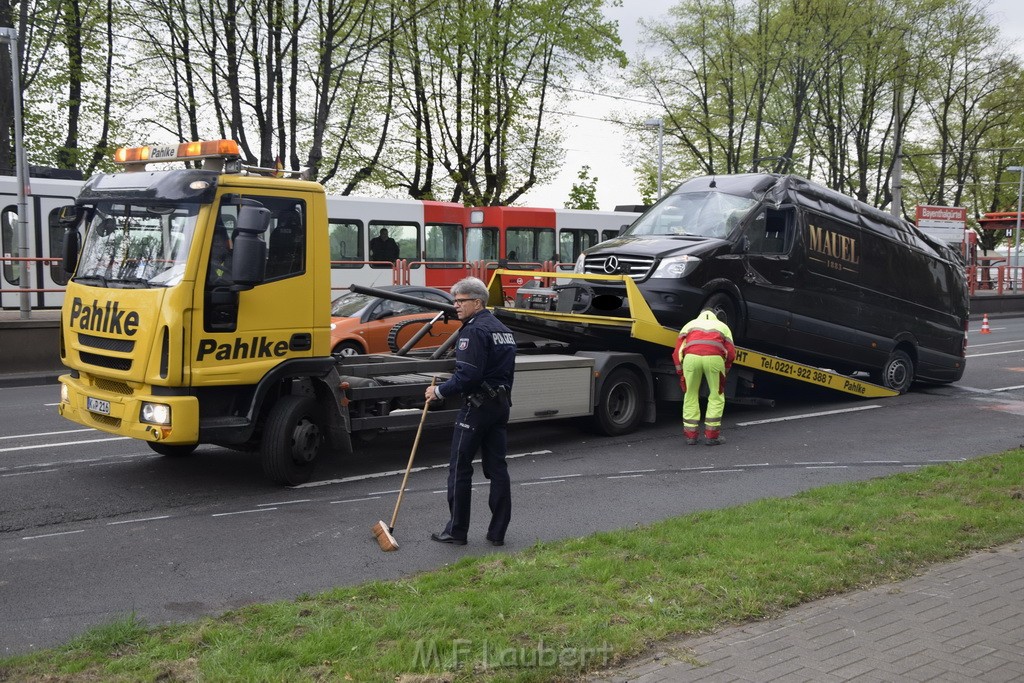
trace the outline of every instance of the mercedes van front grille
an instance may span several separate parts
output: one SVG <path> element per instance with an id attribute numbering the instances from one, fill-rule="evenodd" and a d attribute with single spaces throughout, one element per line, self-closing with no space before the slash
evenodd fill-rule
<path id="1" fill-rule="evenodd" d="M 633 255 L 613 254 L 586 255 L 584 262 L 584 272 L 588 274 L 626 274 L 638 281 L 646 279 L 651 272 L 654 262 L 654 257 Z"/>

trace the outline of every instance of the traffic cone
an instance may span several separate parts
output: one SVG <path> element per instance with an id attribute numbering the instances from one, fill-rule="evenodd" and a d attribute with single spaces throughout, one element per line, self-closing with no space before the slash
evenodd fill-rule
<path id="1" fill-rule="evenodd" d="M 983 319 L 981 328 L 980 333 L 983 334 L 991 334 L 991 331 L 989 325 L 987 313 L 983 315 Z"/>

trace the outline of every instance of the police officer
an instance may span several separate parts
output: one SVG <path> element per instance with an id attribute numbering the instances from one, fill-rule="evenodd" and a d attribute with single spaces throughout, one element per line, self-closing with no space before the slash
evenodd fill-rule
<path id="1" fill-rule="evenodd" d="M 483 474 L 490 480 L 489 504 L 492 515 L 486 538 L 492 545 L 502 546 L 511 515 L 511 493 L 506 461 L 506 427 L 509 415 L 516 347 L 512 332 L 485 308 L 489 290 L 482 281 L 468 276 L 456 283 L 451 290 L 462 326 L 455 344 L 456 364 L 453 376 L 438 386 L 426 389 L 426 401 L 462 394 L 465 402 L 456 419 L 451 448 L 447 495 L 450 518 L 443 531 L 430 534 L 434 541 L 458 545 L 465 545 L 469 526 L 473 469 L 471 464 L 477 452 L 481 450 Z"/>
<path id="2" fill-rule="evenodd" d="M 726 375 L 735 359 L 736 352 L 729 327 L 719 319 L 713 310 L 705 309 L 693 320 L 689 322 L 680 330 L 673 356 L 674 363 L 684 392 L 683 415 L 684 434 L 687 445 L 697 444 L 701 416 L 699 401 L 699 395 L 702 379 L 707 381 L 709 393 L 704 421 L 705 429 L 705 443 L 710 446 L 717 445 L 723 442 L 720 432 L 725 403 L 724 395 Z"/>

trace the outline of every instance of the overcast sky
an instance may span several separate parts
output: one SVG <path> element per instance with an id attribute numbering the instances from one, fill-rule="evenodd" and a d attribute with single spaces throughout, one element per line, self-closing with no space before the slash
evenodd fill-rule
<path id="1" fill-rule="evenodd" d="M 610 122 L 615 112 L 627 109 L 657 117 L 658 111 L 653 106 L 649 111 L 641 104 L 606 95 L 593 94 L 581 97 L 573 108 L 574 114 L 558 118 L 567 131 L 566 154 L 559 177 L 553 182 L 534 189 L 527 195 L 525 203 L 533 206 L 559 208 L 564 204 L 581 168 L 590 165 L 592 176 L 597 176 L 597 199 L 601 210 L 612 210 L 616 205 L 640 203 L 640 197 L 629 162 L 623 159 L 624 141 L 621 129 Z M 637 20 L 666 17 L 669 8 L 676 3 L 672 0 L 623 0 L 622 7 L 606 9 L 606 16 L 618 21 L 624 49 L 631 58 L 637 53 L 640 30 Z M 1020 0 L 993 0 L 987 5 L 994 24 L 1001 28 L 1002 37 L 1016 44 L 1018 51 L 1024 54 L 1024 2 Z M 652 147 L 657 145 L 657 135 L 652 128 L 650 136 Z"/>

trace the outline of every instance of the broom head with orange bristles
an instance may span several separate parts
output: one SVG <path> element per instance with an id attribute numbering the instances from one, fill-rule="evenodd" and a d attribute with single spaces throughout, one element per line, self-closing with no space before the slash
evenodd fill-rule
<path id="1" fill-rule="evenodd" d="M 391 531 L 382 519 L 376 523 L 372 528 L 372 532 L 382 551 L 395 551 L 399 546 Z"/>

